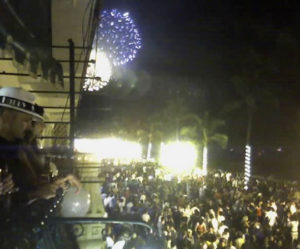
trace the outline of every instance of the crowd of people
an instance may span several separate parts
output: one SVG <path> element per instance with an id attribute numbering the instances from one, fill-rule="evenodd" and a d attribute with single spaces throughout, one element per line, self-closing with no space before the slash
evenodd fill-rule
<path id="1" fill-rule="evenodd" d="M 245 190 L 243 177 L 224 172 L 214 172 L 204 177 L 190 176 L 181 178 L 168 176 L 157 165 L 145 166 L 118 167 L 112 168 L 110 172 L 106 172 L 105 182 L 102 188 L 103 203 L 108 217 L 115 218 L 129 218 L 143 221 L 154 227 L 153 236 L 161 238 L 164 242 L 164 248 L 173 249 L 250 249 L 254 248 L 267 249 L 279 249 L 300 248 L 298 233 L 299 221 L 297 207 L 297 201 L 294 197 L 297 185 L 291 183 L 274 181 L 263 179 L 252 179 L 249 183 L 248 189 Z M 106 231 L 107 248 L 113 248 L 114 243 L 123 242 L 126 249 L 126 242 L 132 244 L 131 238 L 124 239 L 122 231 L 118 226 L 109 226 Z M 146 241 L 149 237 L 149 233 L 143 233 L 139 236 Z"/>
<path id="2" fill-rule="evenodd" d="M 298 203 L 295 194 L 298 186 L 294 183 L 282 182 L 260 178 L 252 178 L 245 190 L 243 177 L 226 172 L 216 171 L 205 176 L 201 176 L 192 174 L 184 177 L 172 176 L 155 164 L 146 163 L 123 167 L 111 167 L 105 174 L 105 180 L 101 190 L 102 197 L 107 217 L 112 218 L 126 218 L 130 220 L 140 220 L 150 225 L 154 230 L 140 228 L 113 224 L 107 225 L 103 232 L 107 248 L 142 248 L 146 245 L 153 245 L 153 248 L 186 249 L 249 249 L 253 248 L 270 249 L 300 249 L 300 243 L 298 235 L 299 228 Z M 37 140 L 43 129 L 43 109 L 38 106 L 33 95 L 19 88 L 1 88 L 0 94 L 0 248 L 39 248 L 37 243 L 28 242 L 27 232 L 32 233 L 34 226 L 32 218 L 40 216 L 36 212 L 43 212 L 36 203 L 43 204 L 57 195 L 58 190 L 66 188 L 70 184 L 80 189 L 80 182 L 72 175 L 67 175 L 53 179 L 43 177 L 44 173 L 44 165 L 41 159 L 37 145 Z"/>

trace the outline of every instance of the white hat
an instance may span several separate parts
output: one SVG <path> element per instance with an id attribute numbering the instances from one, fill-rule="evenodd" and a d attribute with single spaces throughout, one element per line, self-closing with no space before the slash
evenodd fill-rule
<path id="1" fill-rule="evenodd" d="M 35 99 L 35 97 L 32 93 L 28 92 L 21 88 L 11 87 L 4 87 L 0 89 L 0 106 L 1 106 L 12 109 L 29 114 L 36 118 L 44 120 L 43 119 L 43 115 L 44 111 L 43 108 L 34 103 Z"/>

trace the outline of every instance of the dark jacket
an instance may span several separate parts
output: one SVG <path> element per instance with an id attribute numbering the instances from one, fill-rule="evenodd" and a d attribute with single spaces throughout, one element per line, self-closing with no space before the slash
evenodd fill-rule
<path id="1" fill-rule="evenodd" d="M 2 174 L 1 178 L 5 178 L 8 174 L 12 174 L 12 178 L 15 184 L 15 188 L 17 191 L 0 197 L 0 219 L 7 219 L 12 217 L 12 215 L 21 214 L 22 210 L 27 204 L 29 200 L 28 197 L 28 192 L 33 190 L 37 187 L 31 169 L 25 165 L 20 159 L 20 144 L 17 142 L 12 142 L 0 137 L 0 166 Z"/>

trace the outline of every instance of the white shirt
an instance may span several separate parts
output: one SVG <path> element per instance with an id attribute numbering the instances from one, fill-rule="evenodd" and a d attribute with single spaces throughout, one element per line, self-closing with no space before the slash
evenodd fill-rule
<path id="1" fill-rule="evenodd" d="M 277 213 L 276 212 L 271 210 L 272 211 L 267 211 L 265 216 L 267 217 L 269 221 L 269 225 L 272 227 L 273 227 L 276 221 L 277 215 Z"/>
<path id="2" fill-rule="evenodd" d="M 127 211 L 128 213 L 131 212 L 131 208 L 133 207 L 133 203 L 132 202 L 128 202 L 126 206 L 127 207 Z"/>
<path id="3" fill-rule="evenodd" d="M 107 236 L 106 239 L 106 245 L 108 248 L 112 248 L 114 244 L 114 243 L 113 239 L 109 236 Z"/>
<path id="4" fill-rule="evenodd" d="M 290 209 L 291 214 L 297 213 L 296 212 L 297 210 L 295 204 L 293 204 L 295 203 L 291 204 Z"/>
<path id="5" fill-rule="evenodd" d="M 223 225 L 219 227 L 218 231 L 219 235 L 221 235 L 222 236 L 224 232 L 225 229 L 229 227 L 225 226 L 227 225 Z"/>
<path id="6" fill-rule="evenodd" d="M 110 208 L 113 208 L 113 202 L 115 198 L 113 195 L 112 198 L 111 196 L 108 204 Z"/>
<path id="7" fill-rule="evenodd" d="M 214 218 L 211 220 L 212 226 L 215 232 L 219 231 L 218 230 L 218 222 L 216 218 Z"/>
<path id="8" fill-rule="evenodd" d="M 272 202 L 271 207 L 275 210 L 273 211 L 277 212 L 277 206 L 275 202 Z"/>
<path id="9" fill-rule="evenodd" d="M 104 206 L 107 207 L 111 201 L 112 196 L 111 198 L 111 196 L 107 196 L 104 200 Z"/>
<path id="10" fill-rule="evenodd" d="M 225 233 L 223 233 L 221 237 L 228 241 L 230 236 L 229 232 Z"/>
<path id="11" fill-rule="evenodd" d="M 113 249 L 123 249 L 123 248 L 125 245 L 125 241 L 124 240 L 116 242 L 112 248 Z"/>
<path id="12" fill-rule="evenodd" d="M 297 221 L 291 221 L 290 220 L 289 225 L 291 228 L 291 232 L 293 233 L 297 233 L 298 232 L 298 228 L 299 222 Z"/>
<path id="13" fill-rule="evenodd" d="M 225 217 L 223 215 L 219 215 L 221 216 L 218 216 L 218 222 L 220 223 L 224 221 L 225 221 Z"/>

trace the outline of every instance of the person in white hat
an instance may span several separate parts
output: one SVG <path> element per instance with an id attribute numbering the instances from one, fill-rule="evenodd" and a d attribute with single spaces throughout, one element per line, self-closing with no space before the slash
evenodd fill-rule
<path id="1" fill-rule="evenodd" d="M 34 95 L 19 88 L 8 87 L 0 89 L 0 134 L 1 154 L 2 162 L 8 160 L 7 153 L 13 153 L 13 144 L 16 139 L 23 139 L 25 135 L 26 130 L 31 126 L 32 118 L 42 119 L 41 112 L 41 108 L 38 108 L 34 103 L 35 98 Z M 7 165 L 1 165 L 0 168 L 1 175 L 0 178 L 0 195 L 6 195 L 12 192 L 14 188 L 14 184 L 12 180 L 12 175 L 8 173 Z"/>
<path id="2" fill-rule="evenodd" d="M 65 188 L 67 182 L 80 189 L 80 182 L 72 175 L 60 178 L 51 183 L 40 183 L 38 180 L 40 179 L 34 166 L 28 155 L 24 153 L 24 143 L 28 142 L 25 140 L 26 133 L 34 131 L 34 124 L 43 120 L 43 108 L 39 107 L 35 102 L 35 95 L 20 88 L 6 87 L 0 90 L 0 170 L 2 173 L 0 177 L 0 189 L 4 194 L 0 195 L 0 227 L 5 228 L 0 230 L 0 248 L 17 248 L 22 244 L 21 248 L 26 247 L 23 243 L 30 241 L 30 248 L 36 248 L 36 241 L 32 240 L 28 238 L 28 232 L 34 227 L 33 220 L 36 220 L 35 214 L 37 210 L 35 206 L 40 207 L 38 211 L 44 220 L 46 213 L 43 214 L 46 210 L 38 205 L 45 203 L 45 199 L 55 198 L 58 188 Z M 43 199 L 42 203 L 35 201 Z M 52 201 L 46 203 L 53 205 Z M 25 161 L 29 164 L 24 163 Z"/>
<path id="3" fill-rule="evenodd" d="M 30 189 L 29 186 L 25 180 L 28 173 L 28 168 L 23 167 L 19 157 L 20 146 L 27 132 L 33 129 L 32 123 L 34 122 L 43 120 L 43 109 L 35 103 L 35 97 L 32 93 L 28 92 L 21 88 L 5 87 L 0 90 L 0 169 L 4 172 L 8 172 L 6 177 L 12 178 L 20 192 L 13 195 L 18 195 L 22 202 L 25 203 L 37 199 L 48 199 L 54 197 L 58 188 L 63 187 L 68 180 L 72 185 L 75 185 L 79 190 L 80 184 L 75 177 L 69 175 L 50 184 L 39 185 L 36 189 Z M 0 213 L 1 209 L 1 195 L 0 198 Z"/>
<path id="4" fill-rule="evenodd" d="M 8 87 L 0 88 L 0 173 L 0 210 L 3 211 L 3 206 L 6 206 L 6 209 L 9 208 L 7 204 L 11 200 L 7 195 L 12 193 L 14 190 L 13 174 L 12 176 L 13 171 L 10 166 L 16 159 L 18 145 L 18 141 L 23 140 L 27 130 L 31 129 L 32 121 L 35 120 L 43 120 L 42 114 L 43 110 L 34 103 L 36 97 L 31 93 L 20 88 Z"/>
<path id="5" fill-rule="evenodd" d="M 1 124 L 0 129 L 0 136 L 5 139 L 9 141 L 14 141 L 17 139 L 23 139 L 25 135 L 26 130 L 31 128 L 32 121 L 36 119 L 42 120 L 43 118 L 42 114 L 43 110 L 42 108 L 35 104 L 35 96 L 31 93 L 26 91 L 21 88 L 5 87 L 0 90 L 0 120 Z"/>

